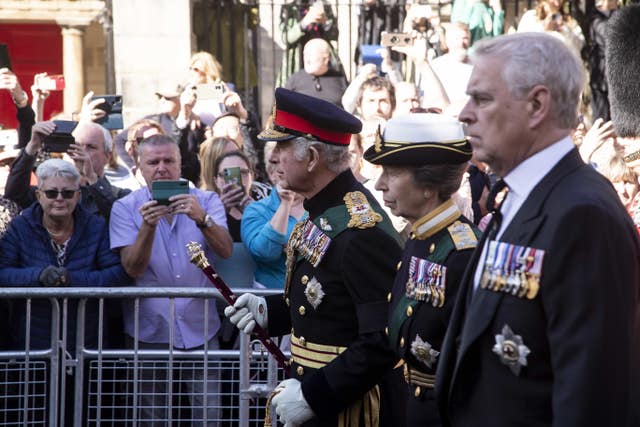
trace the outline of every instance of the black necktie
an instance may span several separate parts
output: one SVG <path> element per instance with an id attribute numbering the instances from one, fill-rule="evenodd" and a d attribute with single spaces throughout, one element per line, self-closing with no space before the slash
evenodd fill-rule
<path id="1" fill-rule="evenodd" d="M 486 209 L 492 213 L 492 217 L 487 226 L 477 246 L 480 250 L 472 261 L 472 265 L 474 267 L 471 273 L 471 283 L 467 295 L 467 307 L 470 305 L 475 293 L 475 272 L 477 268 L 477 262 L 480 261 L 482 249 L 487 241 L 494 239 L 501 225 L 502 220 L 502 216 L 500 209 L 506 198 L 506 196 L 496 208 L 496 196 L 507 186 L 505 180 L 499 179 L 493 186 L 490 191 L 486 203 Z"/>
<path id="2" fill-rule="evenodd" d="M 486 229 L 487 238 L 490 239 L 494 238 L 500 228 L 502 221 L 502 213 L 499 211 L 504 202 L 505 196 L 500 204 L 496 207 L 496 198 L 497 194 L 501 192 L 507 185 L 503 179 L 499 179 L 493 186 L 490 191 L 486 203 L 486 207 L 488 211 L 492 213 L 493 218 L 490 222 L 491 227 Z"/>

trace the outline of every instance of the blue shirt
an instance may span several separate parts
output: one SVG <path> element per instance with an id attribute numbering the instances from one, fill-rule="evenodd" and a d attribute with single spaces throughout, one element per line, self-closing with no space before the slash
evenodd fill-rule
<path id="1" fill-rule="evenodd" d="M 205 274 L 196 266 L 190 263 L 186 247 L 189 242 L 197 242 L 201 244 L 210 262 L 214 265 L 215 254 L 208 246 L 203 233 L 189 217 L 183 214 L 174 215 L 171 225 L 164 218 L 159 222 L 156 229 L 148 267 L 141 277 L 135 279 L 135 285 L 142 287 L 203 287 L 212 286 Z M 140 206 L 153 198 L 146 187 L 135 191 L 114 203 L 110 220 L 111 249 L 117 249 L 134 244 L 143 219 L 139 211 Z M 193 348 L 204 344 L 204 300 L 197 298 L 175 298 L 174 331 L 173 347 L 185 349 Z M 148 343 L 168 343 L 170 327 L 170 300 L 166 298 L 146 298 L 140 300 L 139 327 L 139 340 Z M 216 224 L 226 228 L 226 218 L 223 204 L 216 193 L 190 187 L 190 194 L 196 195 L 200 204 L 212 218 Z M 123 312 L 125 331 L 129 336 L 134 337 L 134 300 L 124 302 Z M 210 300 L 208 311 L 208 329 L 207 340 L 211 339 L 219 328 L 220 322 L 216 309 L 215 300 Z"/>
<path id="2" fill-rule="evenodd" d="M 275 188 L 270 193 L 269 197 L 252 203 L 246 207 L 242 217 L 241 228 L 242 241 L 256 262 L 255 280 L 260 284 L 268 288 L 283 289 L 286 272 L 286 257 L 285 250 L 288 240 L 293 228 L 298 221 L 295 217 L 289 215 L 286 235 L 275 230 L 269 223 L 281 203 Z"/>

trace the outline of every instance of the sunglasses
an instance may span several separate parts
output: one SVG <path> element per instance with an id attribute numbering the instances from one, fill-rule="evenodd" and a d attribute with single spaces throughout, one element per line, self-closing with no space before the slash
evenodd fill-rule
<path id="1" fill-rule="evenodd" d="M 69 199 L 73 198 L 75 194 L 79 191 L 78 189 L 74 190 L 63 190 L 51 189 L 49 190 L 40 190 L 41 192 L 45 194 L 46 198 L 51 199 L 55 199 L 59 196 L 57 195 L 62 195 L 63 200 L 64 199 Z"/>

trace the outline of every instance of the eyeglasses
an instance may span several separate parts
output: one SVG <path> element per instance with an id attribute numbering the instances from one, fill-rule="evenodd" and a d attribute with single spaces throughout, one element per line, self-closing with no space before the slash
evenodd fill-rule
<path id="1" fill-rule="evenodd" d="M 41 192 L 45 194 L 46 198 L 51 199 L 55 199 L 59 196 L 57 195 L 62 195 L 63 200 L 64 199 L 69 199 L 73 198 L 75 194 L 79 191 L 78 189 L 72 190 L 64 190 L 50 189 L 48 190 L 40 190 Z"/>

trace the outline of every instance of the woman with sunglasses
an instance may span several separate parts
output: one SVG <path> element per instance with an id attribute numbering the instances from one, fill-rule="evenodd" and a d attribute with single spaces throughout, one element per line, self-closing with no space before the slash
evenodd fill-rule
<path id="1" fill-rule="evenodd" d="M 38 187 L 36 191 L 37 201 L 13 220 L 7 232 L 0 241 L 0 286 L 50 287 L 119 286 L 128 284 L 129 279 L 120 263 L 119 257 L 109 249 L 108 225 L 103 218 L 89 212 L 80 205 L 80 175 L 74 165 L 61 159 L 51 159 L 43 162 L 37 169 Z M 48 300 L 32 300 L 30 344 L 30 349 L 46 349 L 51 345 L 51 306 Z M 14 305 L 12 322 L 9 328 L 13 332 L 17 348 L 25 348 L 25 308 L 23 303 Z M 91 349 L 97 344 L 98 320 L 97 304 L 86 304 L 85 345 Z M 68 308 L 67 339 L 67 350 L 73 354 L 76 340 L 76 302 L 70 299 Z"/>

